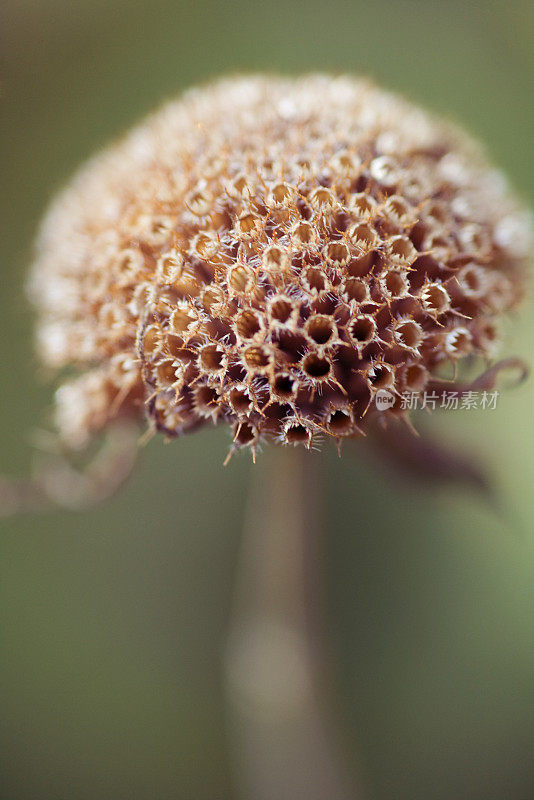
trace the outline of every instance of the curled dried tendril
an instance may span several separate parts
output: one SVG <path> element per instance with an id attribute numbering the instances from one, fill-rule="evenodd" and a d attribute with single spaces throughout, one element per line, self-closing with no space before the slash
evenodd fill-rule
<path id="1" fill-rule="evenodd" d="M 135 464 L 138 452 L 138 440 L 137 429 L 130 423 L 116 422 L 107 429 L 100 447 L 88 462 L 81 465 L 73 464 L 72 453 L 61 448 L 55 452 L 40 453 L 36 461 L 33 478 L 15 480 L 0 476 L 0 518 L 24 513 L 38 513 L 55 506 L 75 511 L 83 510 L 97 505 L 115 494 L 129 477 Z M 52 445 L 61 444 L 56 438 Z"/>

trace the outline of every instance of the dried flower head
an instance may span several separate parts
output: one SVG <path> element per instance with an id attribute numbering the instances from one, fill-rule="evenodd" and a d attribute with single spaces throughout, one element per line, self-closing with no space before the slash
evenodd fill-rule
<path id="1" fill-rule="evenodd" d="M 488 168 L 476 147 L 459 132 L 365 81 L 316 76 L 293 80 L 256 77 L 224 81 L 187 94 L 154 115 L 115 146 L 93 159 L 54 204 L 44 222 L 31 279 L 31 295 L 40 313 L 38 340 L 42 360 L 54 368 L 74 367 L 81 374 L 65 382 L 57 391 L 56 420 L 65 443 L 78 448 L 117 415 L 140 416 L 143 408 L 155 427 L 173 437 L 211 421 L 231 424 L 236 446 L 254 445 L 262 438 L 309 445 L 324 432 L 338 439 L 358 434 L 375 412 L 373 400 L 378 390 L 424 392 L 441 363 L 458 361 L 471 353 L 493 357 L 499 340 L 498 318 L 522 298 L 529 241 L 528 219 L 509 194 L 501 176 Z M 386 414 L 402 414 L 398 402 Z"/>

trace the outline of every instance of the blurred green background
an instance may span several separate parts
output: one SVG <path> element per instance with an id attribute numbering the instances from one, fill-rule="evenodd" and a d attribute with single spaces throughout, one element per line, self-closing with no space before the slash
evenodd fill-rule
<path id="1" fill-rule="evenodd" d="M 250 462 L 244 455 L 221 468 L 230 440 L 226 431 L 207 429 L 166 447 L 158 439 L 149 444 L 127 488 L 103 506 L 87 513 L 58 512 L 3 521 L 0 539 L 0 800 L 144 800 L 233 798 L 225 725 L 221 668 Z M 22 292 L 35 229 L 50 197 L 82 160 L 161 102 L 188 86 L 227 72 L 255 70 L 362 72 L 463 123 L 480 138 L 526 198 L 533 200 L 534 76 L 534 4 L 529 0 L 430 2 L 426 0 L 219 2 L 134 0 L 3 0 L 1 14 L 0 156 L 2 168 L 0 471 L 23 475 L 30 467 L 32 430 L 44 425 L 52 394 L 32 353 L 32 316 Z M 501 396 L 498 411 L 435 415 L 431 426 L 449 442 L 478 453 L 498 477 L 507 511 L 500 517 L 462 487 L 427 489 L 386 470 L 363 450 L 347 448 L 341 461 L 329 447 L 316 456 L 328 499 L 328 599 L 341 713 L 370 798 L 384 800 L 529 800 L 534 797 L 534 602 L 533 416 L 534 381 Z M 534 315 L 530 309 L 508 323 L 507 351 L 532 361 Z"/>

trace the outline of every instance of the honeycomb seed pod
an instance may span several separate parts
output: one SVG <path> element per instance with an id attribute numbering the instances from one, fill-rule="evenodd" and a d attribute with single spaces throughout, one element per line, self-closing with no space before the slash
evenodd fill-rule
<path id="1" fill-rule="evenodd" d="M 294 80 L 262 77 L 230 79 L 190 92 L 153 115 L 117 144 L 92 160 L 54 203 L 43 224 L 28 288 L 39 313 L 37 337 L 40 356 L 48 366 L 80 373 L 59 386 L 56 398 L 56 424 L 67 446 L 82 447 L 116 416 L 148 417 L 154 427 L 172 437 L 210 422 L 229 424 L 235 447 L 254 446 L 263 439 L 309 446 L 325 435 L 338 439 L 359 435 L 378 412 L 372 401 L 379 389 L 423 393 L 444 361 L 454 366 L 468 355 L 495 356 L 499 342 L 499 318 L 522 299 L 531 240 L 530 219 L 472 141 L 456 130 L 364 80 L 311 76 Z M 399 414 L 398 406 L 380 414 Z"/>

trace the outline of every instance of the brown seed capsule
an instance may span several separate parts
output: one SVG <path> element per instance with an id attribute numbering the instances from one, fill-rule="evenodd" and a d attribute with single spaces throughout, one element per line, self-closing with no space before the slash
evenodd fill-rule
<path id="1" fill-rule="evenodd" d="M 473 354 L 494 355 L 498 344 L 497 318 L 521 300 L 531 239 L 528 218 L 470 140 L 396 97 L 355 79 L 315 76 L 292 80 L 256 77 L 224 81 L 190 93 L 160 111 L 82 171 L 54 204 L 43 224 L 29 289 L 39 312 L 38 344 L 43 361 L 56 369 L 75 365 L 82 375 L 63 384 L 57 393 L 56 420 L 65 443 L 80 448 L 115 416 L 142 417 L 142 404 L 156 427 L 173 436 L 212 420 L 230 423 L 235 447 L 254 446 L 263 438 L 310 446 L 321 432 L 336 438 L 358 435 L 377 411 L 372 402 L 378 390 L 424 392 L 439 365 Z"/>

